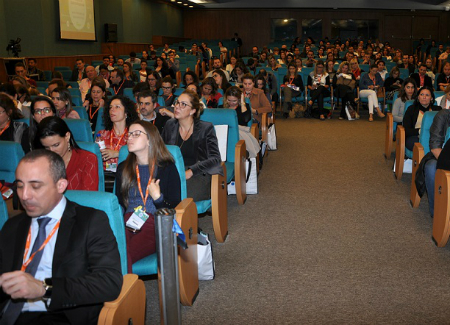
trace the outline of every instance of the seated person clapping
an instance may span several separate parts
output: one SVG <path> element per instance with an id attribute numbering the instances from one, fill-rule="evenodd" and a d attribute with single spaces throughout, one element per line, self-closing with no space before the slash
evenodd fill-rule
<path id="1" fill-rule="evenodd" d="M 144 213 L 149 217 L 138 231 L 135 227 L 127 228 L 126 233 L 128 263 L 129 273 L 133 263 L 149 255 L 153 254 L 156 250 L 154 215 L 157 209 L 164 208 L 175 208 L 181 199 L 181 190 L 180 177 L 171 155 L 164 144 L 156 127 L 147 121 L 136 121 L 130 125 L 128 135 L 128 146 L 129 154 L 126 160 L 120 164 L 117 171 L 116 186 L 116 194 L 125 212 L 124 217 L 124 222 L 129 225 L 132 223 L 133 213 L 140 205 L 142 209 L 135 213 Z"/>
<path id="2" fill-rule="evenodd" d="M 61 156 L 64 162 L 66 169 L 68 184 L 67 190 L 76 190 L 97 191 L 99 181 L 97 156 L 93 153 L 80 149 L 75 141 L 71 132 L 66 123 L 61 118 L 54 116 L 44 118 L 39 124 L 36 137 L 40 140 L 42 147 L 46 149 L 54 152 Z"/>

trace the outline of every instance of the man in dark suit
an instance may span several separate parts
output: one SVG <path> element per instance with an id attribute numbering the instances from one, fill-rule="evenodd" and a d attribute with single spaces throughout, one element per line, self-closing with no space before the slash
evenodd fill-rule
<path id="1" fill-rule="evenodd" d="M 107 216 L 101 211 L 81 206 L 67 200 L 63 194 L 68 185 L 63 159 L 52 151 L 36 150 L 26 155 L 20 162 L 16 170 L 17 192 L 22 205 L 27 212 L 7 220 L 0 234 L 0 324 L 97 324 L 99 313 L 104 302 L 114 300 L 119 295 L 123 280 L 120 267 L 120 259 L 116 241 L 109 224 Z"/>
<path id="2" fill-rule="evenodd" d="M 80 82 L 82 79 L 87 78 L 87 76 L 85 70 L 85 64 L 83 59 L 82 58 L 78 58 L 76 61 L 76 68 L 72 71 L 72 75 L 70 79 L 70 81 L 76 81 Z"/>
<path id="3" fill-rule="evenodd" d="M 411 76 L 415 81 L 419 89 L 425 86 L 430 87 L 428 88 L 433 89 L 433 83 L 431 77 L 427 75 L 427 68 L 425 64 L 420 64 L 418 73 L 413 73 Z"/>

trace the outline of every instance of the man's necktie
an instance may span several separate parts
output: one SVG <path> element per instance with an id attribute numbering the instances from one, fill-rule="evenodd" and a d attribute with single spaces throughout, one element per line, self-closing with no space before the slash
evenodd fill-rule
<path id="1" fill-rule="evenodd" d="M 15 323 L 21 312 L 25 302 L 23 299 L 15 301 L 11 300 L 6 304 L 3 311 L 3 315 L 0 320 L 0 325 L 12 325 Z M 39 249 L 44 242 L 47 236 L 45 229 L 47 225 L 52 219 L 48 217 L 44 217 L 37 220 L 39 225 L 39 231 L 31 251 L 30 256 Z M 43 254 L 44 248 L 42 250 L 36 253 L 32 261 L 30 262 L 25 271 L 33 276 L 35 275 L 41 259 Z"/>

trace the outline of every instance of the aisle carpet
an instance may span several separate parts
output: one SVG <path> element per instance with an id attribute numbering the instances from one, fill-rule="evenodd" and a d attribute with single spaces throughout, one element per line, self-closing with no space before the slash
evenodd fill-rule
<path id="1" fill-rule="evenodd" d="M 182 307 L 182 324 L 446 324 L 450 323 L 450 247 L 437 248 L 431 239 L 432 221 L 428 214 L 428 204 L 425 196 L 417 210 L 409 206 L 410 175 L 404 175 L 402 181 L 395 181 L 392 172 L 393 160 L 385 160 L 383 155 L 385 122 L 378 120 L 370 124 L 366 119 L 352 122 L 335 119 L 325 121 L 300 119 L 292 120 L 277 120 L 278 151 L 269 153 L 259 178 L 259 195 L 249 196 L 245 206 L 238 206 L 236 198 L 229 195 L 229 237 L 224 244 L 215 243 L 210 217 L 200 218 L 199 225 L 212 235 L 216 267 L 216 280 L 201 282 L 199 295 L 193 307 Z M 148 303 L 147 324 L 159 324 L 157 281 L 146 281 Z"/>

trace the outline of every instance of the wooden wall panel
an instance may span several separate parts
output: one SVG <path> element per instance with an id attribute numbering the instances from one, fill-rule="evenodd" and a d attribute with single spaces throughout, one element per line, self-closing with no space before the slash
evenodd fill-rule
<path id="1" fill-rule="evenodd" d="M 219 39 L 230 39 L 236 31 L 243 40 L 243 53 L 249 53 L 252 46 L 262 47 L 270 42 L 270 26 L 272 18 L 293 18 L 298 20 L 298 35 L 301 36 L 301 19 L 322 19 L 322 37 L 329 36 L 331 32 L 331 20 L 336 19 L 374 19 L 379 21 L 379 36 L 381 40 L 397 43 L 405 46 L 405 42 L 399 42 L 391 37 L 401 27 L 399 23 L 395 24 L 386 23 L 385 16 L 395 16 L 399 19 L 407 21 L 413 16 L 420 17 L 428 17 L 432 22 L 434 34 L 436 21 L 438 24 L 439 35 L 435 38 L 440 41 L 449 41 L 450 29 L 448 22 L 448 13 L 439 11 L 418 11 L 414 12 L 403 10 L 346 10 L 320 9 L 301 9 L 297 8 L 289 10 L 283 9 L 278 10 L 256 9 L 197 9 L 185 11 L 183 16 L 184 24 L 184 37 L 188 38 Z M 409 42 L 406 46 L 406 51 L 412 50 Z M 407 27 L 411 36 L 411 23 Z"/>

